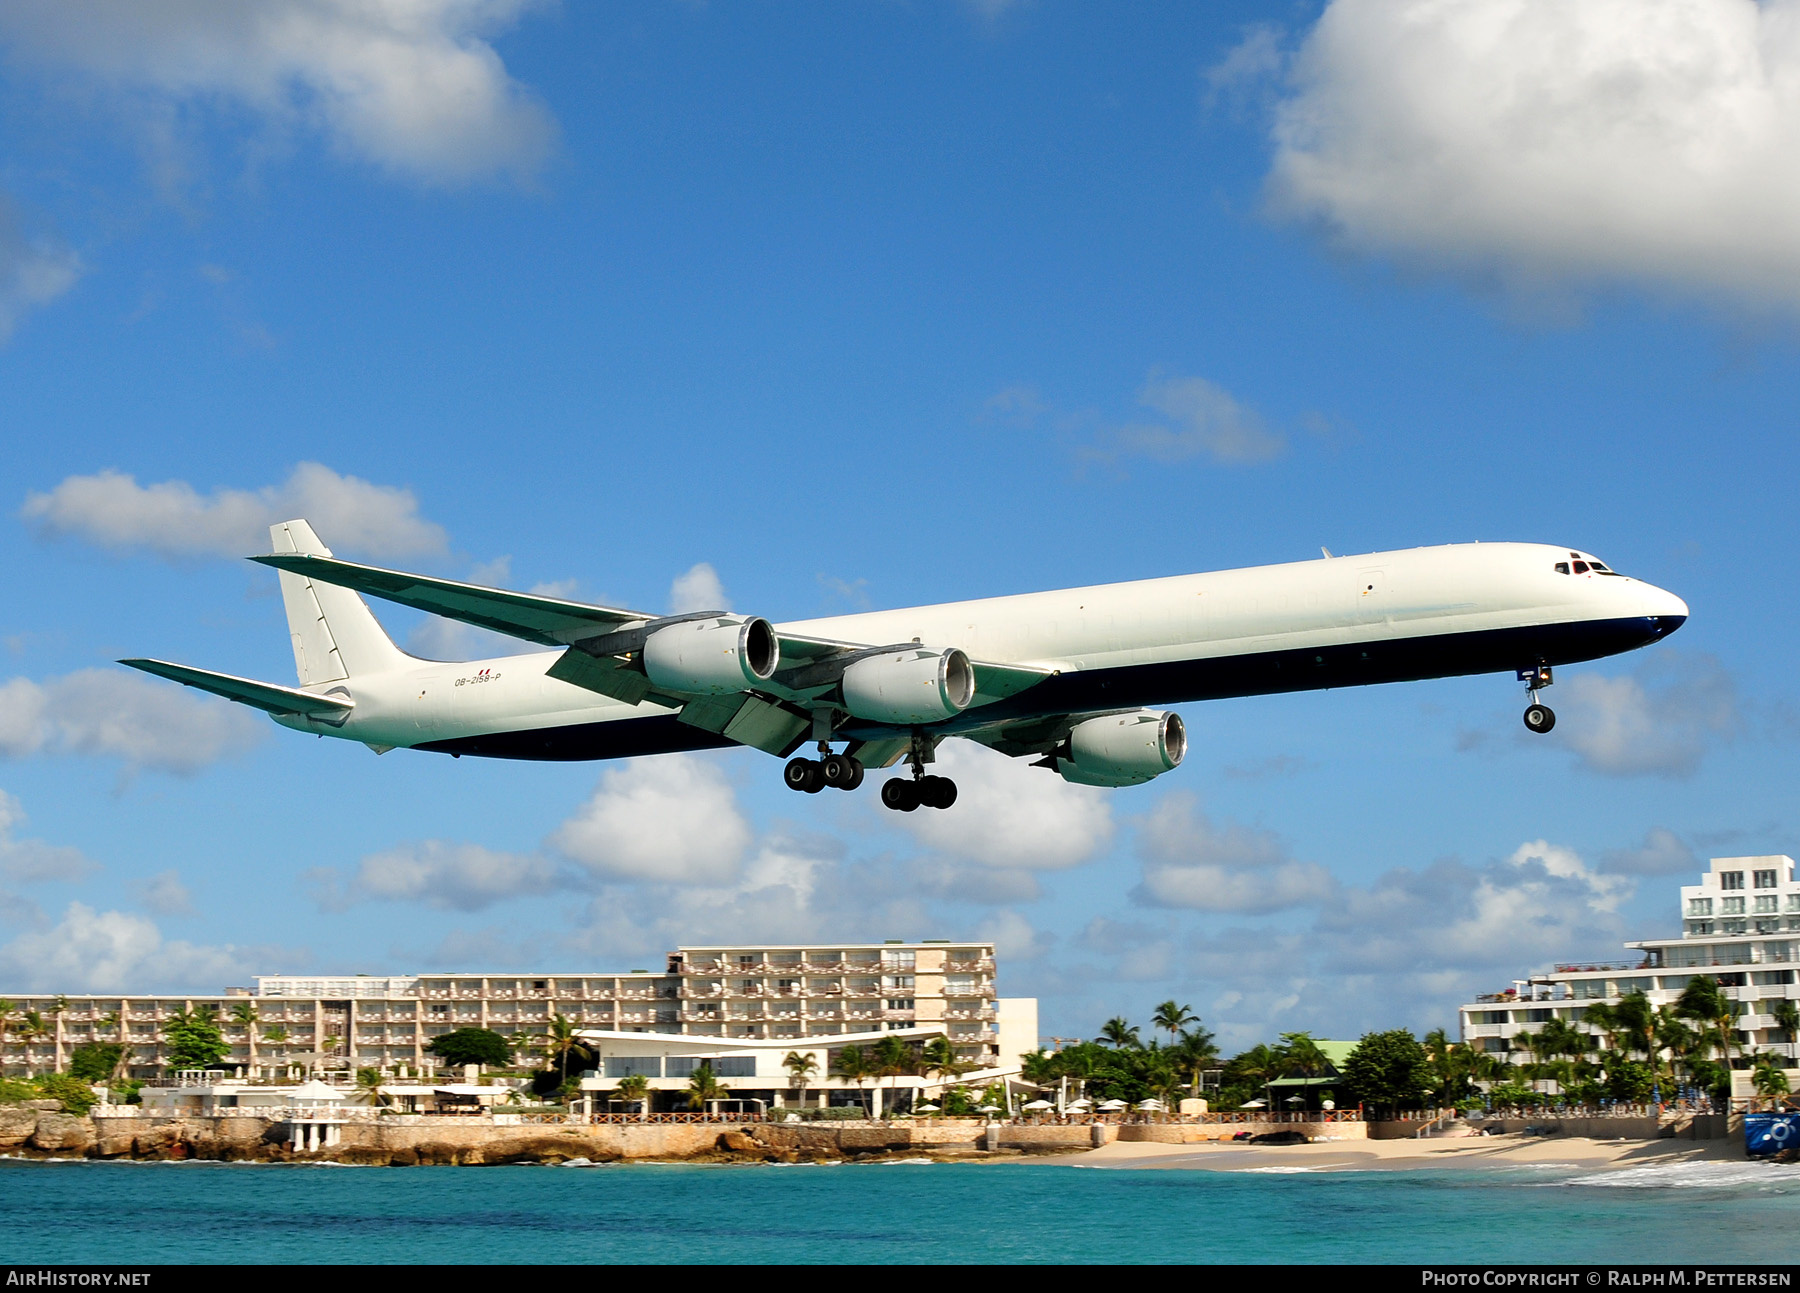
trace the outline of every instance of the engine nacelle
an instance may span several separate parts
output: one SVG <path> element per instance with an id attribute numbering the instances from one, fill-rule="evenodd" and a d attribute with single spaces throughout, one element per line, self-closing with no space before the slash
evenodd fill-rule
<path id="1" fill-rule="evenodd" d="M 770 622 L 759 617 L 740 619 L 723 616 L 675 623 L 652 632 L 644 642 L 642 657 L 645 674 L 656 687 L 689 694 L 716 695 L 740 692 L 771 677 L 780 661 L 780 643 Z"/>
<path id="2" fill-rule="evenodd" d="M 928 724 L 954 717 L 967 708 L 974 697 L 974 672 L 966 654 L 956 647 L 938 653 L 920 648 L 867 657 L 854 661 L 843 670 L 842 685 L 845 708 L 856 718 L 898 725 Z"/>
<path id="3" fill-rule="evenodd" d="M 1072 728 L 1065 752 L 1057 753 L 1055 768 L 1066 781 L 1079 784 L 1112 787 L 1141 784 L 1180 765 L 1186 749 L 1185 726 L 1177 713 L 1140 710 L 1089 719 Z"/>

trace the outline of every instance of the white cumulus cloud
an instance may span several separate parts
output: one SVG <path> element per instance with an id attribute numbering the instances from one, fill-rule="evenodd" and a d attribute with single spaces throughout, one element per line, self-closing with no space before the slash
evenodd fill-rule
<path id="1" fill-rule="evenodd" d="M 21 226 L 14 204 L 4 194 L 0 194 L 0 344 L 8 340 L 25 314 L 60 297 L 74 285 L 84 268 L 79 256 L 51 234 L 29 235 Z"/>
<path id="2" fill-rule="evenodd" d="M 111 470 L 67 478 L 47 493 L 29 493 L 20 516 L 46 537 L 76 537 L 116 551 L 153 553 L 166 558 L 249 555 L 268 551 L 270 524 L 297 517 L 308 520 L 317 534 L 336 551 L 394 558 L 441 554 L 448 546 L 444 528 L 419 516 L 417 499 L 410 490 L 342 475 L 318 463 L 302 462 L 281 485 L 248 490 L 220 488 L 204 496 L 183 480 L 140 486 L 132 476 Z"/>
<path id="3" fill-rule="evenodd" d="M 156 924 L 145 916 L 114 910 L 103 911 L 72 901 L 57 924 L 26 931 L 0 947 L 0 978 L 31 991 L 105 992 L 129 988 L 139 992 L 191 987 L 216 992 L 229 983 L 243 982 L 254 969 L 244 948 L 197 945 L 181 940 L 165 940 Z"/>
<path id="4" fill-rule="evenodd" d="M 1741 724 L 1736 692 L 1731 676 L 1711 656 L 1678 656 L 1665 652 L 1628 675 L 1612 677 L 1588 673 L 1576 673 L 1558 686 L 1567 692 L 1553 737 L 1567 746 L 1593 771 L 1612 776 L 1648 775 L 1675 778 L 1693 775 L 1710 743 L 1730 737 Z"/>
<path id="5" fill-rule="evenodd" d="M 1322 222 L 1343 246 L 1497 276 L 1529 291 L 1581 282 L 1634 281 L 1761 304 L 1800 305 L 1800 174 L 1791 161 L 1800 149 L 1800 3 L 1795 0 L 1332 0 L 1292 60 L 1290 90 L 1276 111 L 1270 190 L 1276 209 Z"/>
<path id="6" fill-rule="evenodd" d="M 433 908 L 475 911 L 511 898 L 547 893 L 566 884 L 554 863 L 544 857 L 496 851 L 472 844 L 432 840 L 407 844 L 365 857 L 346 883 L 333 868 L 322 868 L 307 874 L 322 909 L 339 911 L 355 902 L 370 900 L 417 902 Z"/>
<path id="7" fill-rule="evenodd" d="M 672 581 L 669 600 L 671 614 L 724 610 L 729 608 L 730 602 L 715 568 L 710 563 L 700 562 Z"/>
<path id="8" fill-rule="evenodd" d="M 958 782 L 958 802 L 946 811 L 926 810 L 900 816 L 899 821 L 920 843 L 946 854 L 994 868 L 1033 870 L 1058 870 L 1076 866 L 1100 854 L 1110 843 L 1115 832 L 1109 791 L 1069 784 L 1049 770 L 1031 767 L 1028 760 L 1012 759 L 967 741 L 950 741 L 939 747 L 936 771 Z"/>
<path id="9" fill-rule="evenodd" d="M 282 128 L 302 127 L 321 133 L 337 150 L 388 171 L 432 183 L 457 184 L 497 174 L 530 175 L 543 163 L 555 139 L 554 121 L 534 96 L 510 77 L 489 38 L 512 25 L 534 0 L 190 0 L 161 4 L 120 4 L 105 0 L 14 0 L 0 8 L 0 38 L 22 61 L 82 74 L 95 84 L 126 94 L 139 115 L 164 120 L 176 107 L 249 112 Z"/>
<path id="10" fill-rule="evenodd" d="M 1322 902 L 1332 896 L 1336 884 L 1328 871 L 1320 865 L 1296 861 L 1273 833 L 1232 822 L 1220 827 L 1199 810 L 1197 798 L 1188 792 L 1170 792 L 1139 824 L 1139 850 L 1144 859 L 1143 880 L 1133 896 L 1146 904 L 1216 912 L 1262 913 Z"/>
<path id="11" fill-rule="evenodd" d="M 15 830 L 25 822 L 25 814 L 17 798 L 0 789 L 0 877 L 14 883 L 25 884 L 52 881 L 78 881 L 99 867 L 74 847 L 53 845 L 39 839 L 16 839 Z"/>
<path id="12" fill-rule="evenodd" d="M 753 832 L 737 806 L 735 795 L 723 773 L 713 763 L 688 755 L 675 754 L 634 760 L 605 772 L 593 796 L 550 837 L 552 846 L 599 877 L 673 884 L 727 884 L 735 880 Z"/>
<path id="13" fill-rule="evenodd" d="M 0 757 L 21 758 L 40 753 L 91 755 L 120 758 L 131 766 L 187 774 L 250 748 L 264 737 L 265 728 L 259 717 L 242 707 L 123 669 L 87 669 L 42 682 L 16 676 L 0 686 Z"/>

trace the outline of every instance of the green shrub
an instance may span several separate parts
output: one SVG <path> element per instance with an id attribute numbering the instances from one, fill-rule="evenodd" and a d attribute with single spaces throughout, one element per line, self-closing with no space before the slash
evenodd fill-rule
<path id="1" fill-rule="evenodd" d="M 65 1111 L 77 1115 L 85 1115 L 97 1101 L 90 1085 L 72 1074 L 56 1073 L 37 1079 L 37 1085 L 45 1097 L 60 1101 Z"/>
<path id="2" fill-rule="evenodd" d="M 24 1080 L 0 1078 L 0 1103 L 19 1103 L 29 1100 L 41 1098 L 41 1094 L 35 1084 Z"/>

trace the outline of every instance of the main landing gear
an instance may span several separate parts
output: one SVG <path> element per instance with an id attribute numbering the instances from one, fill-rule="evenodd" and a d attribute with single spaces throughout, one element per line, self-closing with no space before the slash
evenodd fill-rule
<path id="1" fill-rule="evenodd" d="M 788 788 L 807 793 L 817 793 L 827 786 L 846 791 L 854 790 L 863 783 L 865 772 L 864 764 L 848 754 L 833 754 L 825 747 L 819 760 L 797 757 L 789 761 L 785 768 L 784 779 Z"/>
<path id="2" fill-rule="evenodd" d="M 1547 706 L 1538 701 L 1538 691 L 1553 684 L 1553 672 L 1549 666 L 1541 664 L 1533 668 L 1517 671 L 1519 680 L 1526 683 L 1529 704 L 1524 712 L 1523 719 L 1525 726 L 1534 733 L 1543 734 L 1550 732 L 1556 723 L 1555 713 Z"/>
<path id="3" fill-rule="evenodd" d="M 915 731 L 908 757 L 913 779 L 893 778 L 882 785 L 881 796 L 884 806 L 895 811 L 911 812 L 922 806 L 941 810 L 950 808 L 957 800 L 957 787 L 951 779 L 924 773 L 924 763 L 932 756 L 932 744 Z"/>

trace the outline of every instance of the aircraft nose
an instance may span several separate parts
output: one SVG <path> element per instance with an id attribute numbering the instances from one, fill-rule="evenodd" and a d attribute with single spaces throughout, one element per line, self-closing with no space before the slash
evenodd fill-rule
<path id="1" fill-rule="evenodd" d="M 1683 599 L 1662 589 L 1653 589 L 1651 603 L 1647 610 L 1647 617 L 1653 636 L 1658 639 L 1666 637 L 1680 628 L 1688 620 L 1689 608 Z"/>

